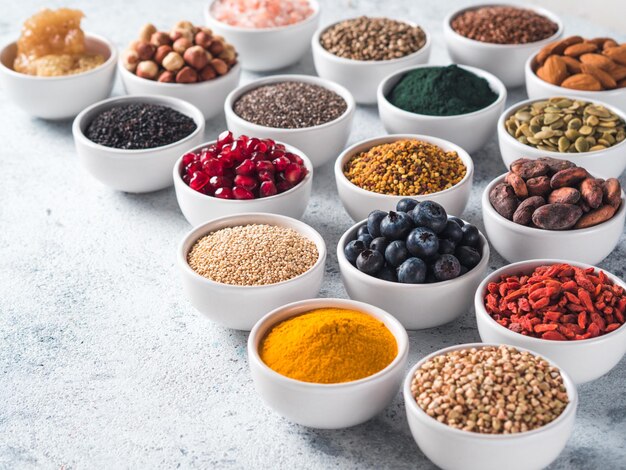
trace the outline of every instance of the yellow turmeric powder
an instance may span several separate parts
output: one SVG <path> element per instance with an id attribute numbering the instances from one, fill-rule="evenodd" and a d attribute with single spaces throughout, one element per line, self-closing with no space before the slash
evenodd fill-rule
<path id="1" fill-rule="evenodd" d="M 260 357 L 270 368 L 283 375 L 300 381 L 329 384 L 358 380 L 376 373 L 388 366 L 396 357 L 398 349 L 396 339 L 383 322 L 367 314 L 353 310 L 332 308 L 320 308 L 288 319 L 275 325 L 262 340 L 259 349 Z"/>

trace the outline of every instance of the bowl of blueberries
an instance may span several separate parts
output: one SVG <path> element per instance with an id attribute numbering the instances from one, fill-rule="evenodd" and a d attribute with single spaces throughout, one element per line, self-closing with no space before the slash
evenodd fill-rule
<path id="1" fill-rule="evenodd" d="M 337 255 L 342 281 L 350 298 L 377 306 L 391 313 L 408 329 L 422 329 L 436 327 L 452 321 L 470 308 L 475 291 L 486 273 L 490 252 L 487 240 L 477 227 L 456 217 L 448 216 L 442 205 L 430 200 L 421 202 L 407 197 L 398 202 L 395 211 L 373 210 L 366 219 L 357 223 L 345 232 L 338 243 Z"/>

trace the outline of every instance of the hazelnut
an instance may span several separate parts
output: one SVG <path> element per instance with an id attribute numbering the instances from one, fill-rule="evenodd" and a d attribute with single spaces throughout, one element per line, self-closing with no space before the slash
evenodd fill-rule
<path id="1" fill-rule="evenodd" d="M 152 35 L 157 32 L 157 31 L 156 27 L 152 24 L 148 23 L 141 28 L 139 35 L 139 40 L 143 42 L 149 42 Z"/>
<path id="2" fill-rule="evenodd" d="M 123 52 L 122 57 L 122 62 L 124 67 L 128 70 L 132 72 L 136 70 L 138 62 L 139 62 L 139 58 L 136 51 L 131 49 L 128 49 Z"/>
<path id="3" fill-rule="evenodd" d="M 143 41 L 135 40 L 134 40 L 129 43 L 128 49 L 131 49 L 136 50 L 137 46 Z"/>
<path id="4" fill-rule="evenodd" d="M 179 21 L 174 25 L 174 29 L 178 29 L 187 30 L 191 31 L 195 33 L 197 29 L 191 22 L 187 21 Z"/>
<path id="5" fill-rule="evenodd" d="M 153 61 L 147 60 L 149 61 L 143 61 L 138 63 L 136 70 L 136 75 L 142 78 L 151 79 L 155 79 L 158 73 L 159 68 L 157 64 Z"/>
<path id="6" fill-rule="evenodd" d="M 186 63 L 197 70 L 203 69 L 207 64 L 209 60 L 207 53 L 203 47 L 197 45 L 189 48 L 185 51 L 183 57 Z"/>
<path id="7" fill-rule="evenodd" d="M 172 41 L 176 41 L 181 38 L 185 38 L 186 39 L 191 43 L 193 40 L 194 35 L 190 30 L 173 28 L 170 32 L 169 35 Z"/>
<path id="8" fill-rule="evenodd" d="M 174 72 L 168 71 L 164 71 L 159 75 L 158 80 L 158 82 L 167 83 L 174 83 L 175 81 L 176 76 Z"/>
<path id="9" fill-rule="evenodd" d="M 198 26 L 198 30 L 205 33 L 209 36 L 213 36 L 213 32 L 210 28 L 206 27 L 204 27 L 200 26 L 199 28 Z"/>
<path id="10" fill-rule="evenodd" d="M 211 43 L 209 47 L 209 51 L 214 55 L 219 55 L 224 49 L 224 45 L 222 41 L 214 39 Z"/>
<path id="11" fill-rule="evenodd" d="M 192 67 L 184 66 L 176 75 L 176 83 L 194 83 L 198 81 L 198 73 Z"/>
<path id="12" fill-rule="evenodd" d="M 228 71 L 228 67 L 226 63 L 223 60 L 219 59 L 212 59 L 210 62 L 212 67 L 214 68 L 218 75 L 223 75 L 227 73 Z"/>
<path id="13" fill-rule="evenodd" d="M 169 53 L 173 51 L 172 47 L 168 45 L 162 45 L 157 48 L 157 49 L 154 55 L 154 59 L 157 63 L 162 64 L 163 60 Z"/>
<path id="14" fill-rule="evenodd" d="M 218 57 L 223 60 L 228 64 L 233 64 L 236 58 L 236 53 L 233 46 L 228 45 L 219 55 Z"/>
<path id="15" fill-rule="evenodd" d="M 180 69 L 184 66 L 184 61 L 182 57 L 179 53 L 175 52 L 170 52 L 162 59 L 162 65 L 166 70 L 171 71 L 176 71 Z"/>
<path id="16" fill-rule="evenodd" d="M 156 32 L 151 36 L 150 41 L 150 43 L 158 48 L 159 46 L 164 45 L 171 45 L 172 42 L 168 34 L 164 32 Z"/>
<path id="17" fill-rule="evenodd" d="M 217 75 L 214 68 L 210 65 L 208 65 L 202 69 L 199 73 L 199 81 L 206 81 L 214 79 Z"/>
<path id="18" fill-rule="evenodd" d="M 157 48 L 151 44 L 147 42 L 140 42 L 136 45 L 135 50 L 140 60 L 150 60 L 153 56 Z"/>
<path id="19" fill-rule="evenodd" d="M 208 49 L 213 39 L 212 36 L 203 31 L 199 31 L 201 32 L 196 33 L 194 40 L 196 44 L 206 49 Z"/>
<path id="20" fill-rule="evenodd" d="M 182 54 L 189 48 L 193 45 L 191 41 L 185 38 L 180 38 L 176 40 L 175 40 L 172 47 L 173 47 L 174 51 L 179 52 L 177 53 Z"/>

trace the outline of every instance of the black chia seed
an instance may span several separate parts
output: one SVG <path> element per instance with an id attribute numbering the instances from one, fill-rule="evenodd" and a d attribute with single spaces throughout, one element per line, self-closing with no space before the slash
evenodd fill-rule
<path id="1" fill-rule="evenodd" d="M 193 119 L 169 107 L 149 104 L 137 103 L 133 104 L 115 106 L 97 116 L 89 125 L 85 133 L 86 137 L 95 143 L 108 147 L 120 149 L 149 149 L 167 145 L 179 141 L 194 132 L 197 126 Z"/>
<path id="2" fill-rule="evenodd" d="M 347 110 L 347 104 L 343 98 L 333 91 L 317 85 L 302 82 L 289 81 L 258 87 L 244 94 L 235 102 L 233 107 L 235 114 L 247 121 L 267 127 L 291 129 L 304 128 L 316 126 L 332 121 L 340 117 Z"/>

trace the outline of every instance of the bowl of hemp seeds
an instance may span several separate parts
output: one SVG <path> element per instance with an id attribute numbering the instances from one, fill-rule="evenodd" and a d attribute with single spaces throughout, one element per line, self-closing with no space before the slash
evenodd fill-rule
<path id="1" fill-rule="evenodd" d="M 377 91 L 379 115 L 386 130 L 391 134 L 418 133 L 440 138 L 453 142 L 461 147 L 470 154 L 482 148 L 492 137 L 497 121 L 505 106 L 507 91 L 502 82 L 495 76 L 483 70 L 462 65 L 451 64 L 446 66 L 419 65 L 396 71 L 381 81 Z"/>
<path id="2" fill-rule="evenodd" d="M 310 226 L 293 218 L 267 213 L 245 213 L 214 219 L 192 229 L 183 239 L 178 248 L 177 262 L 181 275 L 183 288 L 193 306 L 210 320 L 225 327 L 248 331 L 268 312 L 289 303 L 317 297 L 321 286 L 325 270 L 326 246 L 322 236 Z"/>
<path id="3" fill-rule="evenodd" d="M 593 174 L 618 177 L 626 168 L 626 113 L 613 105 L 585 98 L 555 96 L 545 99 L 532 99 L 519 102 L 505 110 L 499 119 L 497 127 L 498 141 L 503 162 L 508 167 L 520 157 L 531 159 L 546 157 L 568 160 L 588 170 Z"/>
<path id="4" fill-rule="evenodd" d="M 511 5 L 483 4 L 463 8 L 453 12 L 444 19 L 443 26 L 446 48 L 453 62 L 467 65 L 483 69 L 495 75 L 508 87 L 515 87 L 523 85 L 525 80 L 524 70 L 527 59 L 536 53 L 545 45 L 560 38 L 563 32 L 563 24 L 557 16 L 544 8 Z"/>
<path id="5" fill-rule="evenodd" d="M 382 17 L 362 17 L 347 19 L 320 29 L 316 32 L 311 41 L 314 63 L 317 73 L 320 77 L 336 82 L 348 89 L 358 104 L 376 104 L 376 90 L 381 80 L 394 71 L 413 65 L 427 63 L 430 55 L 431 41 L 430 36 L 423 28 L 412 22 Z"/>
<path id="6" fill-rule="evenodd" d="M 336 160 L 334 170 L 338 193 L 345 210 L 354 221 L 366 219 L 371 212 L 376 210 L 393 211 L 402 198 L 410 197 L 419 201 L 430 200 L 442 205 L 449 215 L 460 216 L 465 208 L 471 192 L 474 169 L 473 161 L 468 153 L 457 145 L 443 139 L 417 134 L 395 134 L 365 140 L 348 147 Z"/>
<path id="7" fill-rule="evenodd" d="M 227 126 L 235 135 L 260 135 L 289 144 L 303 151 L 310 159 L 314 167 L 319 167 L 338 155 L 344 149 L 350 134 L 354 114 L 356 106 L 352 95 L 346 88 L 331 81 L 310 75 L 278 75 L 260 79 L 239 87 L 229 94 L 224 105 Z"/>

